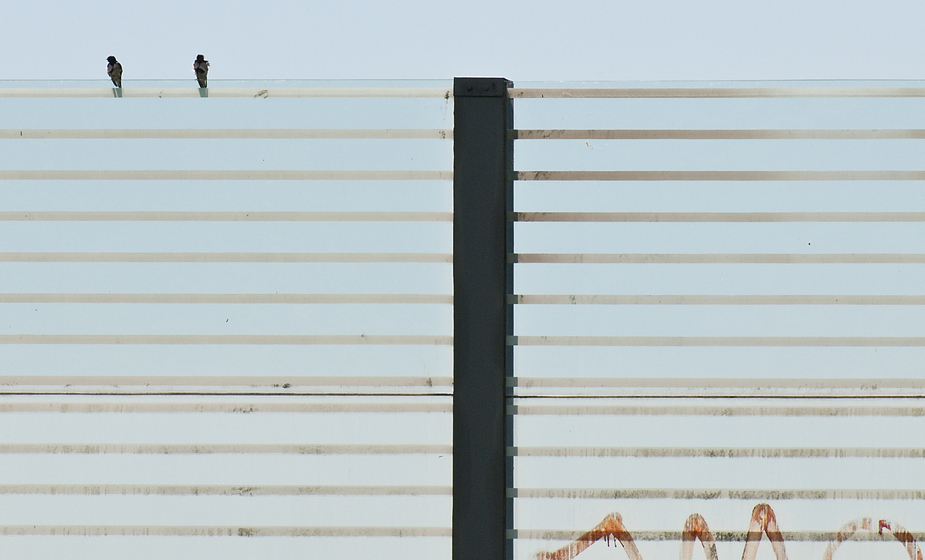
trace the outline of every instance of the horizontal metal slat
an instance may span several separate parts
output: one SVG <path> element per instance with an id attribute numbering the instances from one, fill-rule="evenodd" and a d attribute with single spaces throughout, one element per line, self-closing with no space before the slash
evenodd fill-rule
<path id="1" fill-rule="evenodd" d="M 706 130 L 682 129 L 619 129 L 613 130 L 591 129 L 582 130 L 572 129 L 553 129 L 551 130 L 508 130 L 508 138 L 519 140 L 536 140 L 540 139 L 559 140 L 620 140 L 707 139 L 711 140 L 788 139 L 925 139 L 925 129 L 877 129 L 865 130 L 843 129 L 713 129 Z"/>
<path id="2" fill-rule="evenodd" d="M 268 294 L 223 294 L 189 293 L 184 294 L 116 293 L 0 293 L 0 303 L 113 303 L 136 304 L 453 304 L 453 296 L 438 294 Z"/>
<path id="3" fill-rule="evenodd" d="M 228 88 L 214 87 L 205 89 L 209 98 L 441 98 L 448 99 L 453 96 L 453 88 L 393 88 L 371 87 L 341 88 Z M 121 98 L 202 98 L 201 90 L 197 88 L 133 88 L 127 83 L 125 88 L 4 88 L 0 89 L 0 98 L 111 98 L 117 96 Z"/>
<path id="4" fill-rule="evenodd" d="M 507 380 L 513 396 L 527 398 L 687 398 L 691 396 L 717 398 L 775 398 L 788 399 L 814 397 L 821 398 L 925 398 L 925 383 L 916 378 L 896 379 L 776 379 L 771 377 L 750 379 L 653 377 L 649 379 L 637 378 L 574 378 L 518 377 Z"/>
<path id="5" fill-rule="evenodd" d="M 0 139 L 453 139 L 453 129 L 0 129 Z"/>
<path id="6" fill-rule="evenodd" d="M 647 346 L 670 347 L 920 347 L 925 346 L 925 337 L 776 337 L 772 336 L 740 337 L 733 336 L 723 337 L 671 336 L 527 336 L 517 335 L 508 337 L 508 344 L 514 346 Z"/>
<path id="7" fill-rule="evenodd" d="M 513 212 L 508 214 L 508 220 L 516 222 L 680 222 L 734 222 L 739 223 L 776 222 L 918 222 L 925 221 L 925 212 Z"/>
<path id="8" fill-rule="evenodd" d="M 508 448 L 507 455 L 514 457 L 623 457 L 646 458 L 670 458 L 691 457 L 720 459 L 753 458 L 925 458 L 925 449 L 908 447 L 897 448 L 823 447 L 794 447 L 790 448 L 776 447 L 645 447 L 580 447 L 576 446 L 562 447 L 519 446 Z"/>
<path id="9" fill-rule="evenodd" d="M 292 376 L 151 376 L 77 376 L 22 375 L 24 376 L 0 376 L 0 395 L 84 395 L 89 396 L 130 395 L 139 396 L 150 395 L 241 396 L 324 395 L 353 395 L 360 396 L 409 395 L 452 396 L 453 377 L 323 376 L 300 377 Z"/>
<path id="10" fill-rule="evenodd" d="M 582 294 L 570 295 L 548 294 L 517 294 L 508 296 L 508 304 L 533 305 L 925 305 L 925 295 L 797 295 L 771 295 L 767 294 L 727 295 L 668 294 L 658 295 L 592 295 Z M 0 302 L 4 301 L 1 294 Z"/>
<path id="11" fill-rule="evenodd" d="M 579 264 L 583 263 L 610 264 L 754 264 L 925 264 L 925 254 L 905 253 L 883 254 L 872 254 L 854 253 L 848 254 L 772 253 L 704 254 L 686 253 L 516 253 L 508 255 L 508 263 L 555 264 Z M 0 261 L 4 254 L 0 253 Z"/>
<path id="12" fill-rule="evenodd" d="M 903 87 L 765 87 L 741 88 L 705 88 L 515 88 L 509 89 L 509 97 L 516 99 L 567 98 L 573 99 L 610 98 L 800 98 L 873 97 L 925 97 L 925 88 Z"/>
<path id="13" fill-rule="evenodd" d="M 215 537 L 421 537 L 452 537 L 451 528 L 431 527 L 377 527 L 347 526 L 343 527 L 329 526 L 320 527 L 298 526 L 287 527 L 277 526 L 144 526 L 48 525 L 0 525 L 0 536 L 131 536 L 135 537 L 154 536 Z"/>
<path id="14" fill-rule="evenodd" d="M 886 170 L 878 171 L 857 170 L 849 171 L 725 171 L 516 171 L 512 172 L 511 178 L 516 181 L 871 181 L 875 180 L 886 181 L 914 181 L 925 180 L 925 171 Z"/>
<path id="15" fill-rule="evenodd" d="M 569 387 L 610 387 L 706 389 L 736 389 L 745 388 L 754 389 L 789 388 L 805 390 L 810 389 L 895 389 L 899 388 L 916 389 L 925 389 L 925 379 L 911 378 L 867 378 L 863 379 L 841 378 L 683 378 L 628 378 L 606 377 L 521 377 L 508 378 L 508 386 L 525 388 L 542 387 L 564 388 Z"/>
<path id="16" fill-rule="evenodd" d="M 5 443 L 0 445 L 0 454 L 146 454 L 169 455 L 234 454 L 352 455 L 400 455 L 411 454 L 452 455 L 452 445 L 416 444 L 260 444 L 252 443 L 216 444 L 174 444 L 170 443 L 138 444 L 54 443 L 23 443 L 17 444 Z M 61 406 L 56 410 L 34 408 L 30 410 L 16 409 L 4 409 L 0 412 L 123 412 L 195 412 L 195 410 L 169 410 L 160 408 L 146 407 L 129 410 L 117 410 L 113 407 L 106 408 L 86 406 L 64 410 Z M 276 412 L 402 412 L 397 409 L 389 410 L 341 407 L 328 410 L 269 410 Z M 418 405 L 406 408 L 405 412 L 451 412 L 451 408 L 424 407 Z M 221 412 L 235 412 L 233 409 Z M 214 409 L 207 412 L 219 412 Z"/>
<path id="17" fill-rule="evenodd" d="M 167 253 L 145 252 L 137 253 L 103 252 L 0 252 L 0 262 L 134 262 L 138 263 L 167 262 L 226 263 L 310 263 L 314 262 L 341 263 L 358 263 L 362 262 L 381 263 L 452 263 L 452 255 L 445 253 Z"/>
<path id="18" fill-rule="evenodd" d="M 618 489 L 602 488 L 517 488 L 508 490 L 508 497 L 522 499 L 541 498 L 592 499 L 664 499 L 687 500 L 713 500 L 718 499 L 731 500 L 925 500 L 925 491 L 916 489 L 912 490 L 895 489 L 718 489 L 622 488 Z"/>
<path id="19" fill-rule="evenodd" d="M 0 212 L 0 221 L 181 221 L 262 222 L 285 221 L 311 222 L 453 222 L 453 212 L 286 212 L 266 212 L 156 211 L 26 211 L 24 212 Z"/>
<path id="20" fill-rule="evenodd" d="M 293 485 L 260 485 L 240 486 L 218 485 L 165 485 L 131 484 L 1 484 L 0 495 L 5 494 L 27 495 L 34 494 L 65 495 L 168 495 L 173 496 L 186 495 L 235 496 L 389 496 L 428 495 L 452 495 L 452 488 L 448 486 L 315 486 Z"/>
<path id="21" fill-rule="evenodd" d="M 0 180 L 243 180 L 250 181 L 273 180 L 379 180 L 401 181 L 422 180 L 453 180 L 453 171 L 409 170 L 227 170 L 0 170 Z"/>
<path id="22" fill-rule="evenodd" d="M 427 376 L 406 376 L 402 377 L 386 376 L 205 376 L 198 375 L 192 376 L 61 376 L 30 375 L 16 376 L 0 376 L 0 386 L 33 385 L 52 385 L 84 386 L 95 385 L 142 386 L 208 386 L 212 387 L 243 386 L 329 387 L 346 386 L 389 387 L 426 386 L 451 386 L 453 382 L 452 377 Z"/>
<path id="23" fill-rule="evenodd" d="M 40 335 L 30 334 L 13 334 L 0 336 L 0 344 L 89 344 L 93 345 L 132 344 L 159 345 L 416 345 L 453 345 L 453 336 L 407 335 L 220 335 L 90 335 L 66 334 Z"/>
<path id="24" fill-rule="evenodd" d="M 554 415 L 661 416 L 812 416 L 839 417 L 865 416 L 876 417 L 916 417 L 925 416 L 925 407 L 916 406 L 888 405 L 875 406 L 871 405 L 834 404 L 826 406 L 816 405 L 724 405 L 594 405 L 517 404 L 507 406 L 507 413 L 521 415 Z"/>
<path id="25" fill-rule="evenodd" d="M 575 540 L 584 536 L 585 531 L 562 530 L 517 529 L 508 531 L 508 538 L 542 540 Z M 836 541 L 845 536 L 840 532 L 834 531 L 780 531 L 784 541 L 805 542 L 819 542 Z M 627 531 L 634 541 L 682 541 L 682 531 L 641 531 Z M 876 531 L 859 531 L 851 535 L 851 540 L 896 543 L 896 539 L 891 532 L 887 531 L 880 533 Z M 745 542 L 750 536 L 754 539 L 756 535 L 752 535 L 747 531 L 726 531 L 712 530 L 711 534 L 716 542 Z M 908 532 L 917 540 L 922 540 L 925 536 L 925 532 Z"/>
<path id="26" fill-rule="evenodd" d="M 275 399 L 270 401 L 239 400 L 231 402 L 185 401 L 179 402 L 153 401 L 155 402 L 121 401 L 94 402 L 78 401 L 64 402 L 60 401 L 42 402 L 0 401 L 0 413 L 258 413 L 403 413 L 445 413 L 452 412 L 452 405 L 432 402 L 419 402 L 421 399 L 410 399 L 411 402 L 400 403 L 352 402 L 348 403 L 288 402 Z"/>
<path id="27" fill-rule="evenodd" d="M 67 495 L 168 495 L 173 496 L 188 495 L 233 496 L 387 496 L 434 495 L 452 495 L 452 488 L 448 486 L 314 486 L 292 485 L 254 485 L 250 486 L 202 485 L 89 484 L 2 484 L 0 488 L 0 494 L 28 495 L 32 494 Z"/>

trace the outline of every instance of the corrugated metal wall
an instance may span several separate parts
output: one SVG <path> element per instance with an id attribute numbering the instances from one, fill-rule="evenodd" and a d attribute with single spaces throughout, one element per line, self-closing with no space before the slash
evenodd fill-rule
<path id="1" fill-rule="evenodd" d="M 443 558 L 449 556 L 452 491 L 452 103 L 449 84 L 228 84 L 210 89 L 208 100 L 188 84 L 127 84 L 119 99 L 108 89 L 56 84 L 5 84 L 0 92 L 0 534 L 0 556 L 22 558 L 256 558 L 338 557 Z"/>

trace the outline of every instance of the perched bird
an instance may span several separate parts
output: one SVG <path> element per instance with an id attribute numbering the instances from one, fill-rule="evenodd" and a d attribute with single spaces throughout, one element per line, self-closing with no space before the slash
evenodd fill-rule
<path id="1" fill-rule="evenodd" d="M 209 68 L 209 62 L 205 60 L 203 55 L 199 54 L 193 64 L 193 69 L 196 75 L 200 88 L 207 88 L 207 76 Z"/>
<path id="2" fill-rule="evenodd" d="M 122 88 L 122 76 L 123 70 L 122 65 L 118 62 L 114 56 L 110 56 L 107 58 L 108 64 L 107 69 L 107 73 L 111 79 L 114 85 L 118 88 Z"/>

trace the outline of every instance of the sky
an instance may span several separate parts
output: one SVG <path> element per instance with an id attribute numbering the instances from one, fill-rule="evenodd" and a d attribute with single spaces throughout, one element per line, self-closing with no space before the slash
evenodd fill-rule
<path id="1" fill-rule="evenodd" d="M 925 18 L 925 3 L 915 0 L 850 1 L 762 0 L 756 1 L 708 0 L 697 2 L 646 0 L 469 0 L 465 2 L 422 0 L 307 2 L 300 0 L 233 2 L 214 0 L 166 0 L 141 2 L 37 0 L 27 2 L 6 0 L 0 4 L 0 79 L 105 79 L 105 57 L 115 55 L 125 66 L 125 79 L 191 79 L 191 61 L 201 52 L 211 61 L 210 79 L 442 79 L 466 75 L 495 75 L 523 81 L 595 80 L 914 79 L 925 77 L 921 23 Z"/>

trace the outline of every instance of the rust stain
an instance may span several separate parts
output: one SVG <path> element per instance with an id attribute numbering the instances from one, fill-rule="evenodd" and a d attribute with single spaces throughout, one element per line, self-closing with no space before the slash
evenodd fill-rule
<path id="1" fill-rule="evenodd" d="M 536 560 L 570 560 L 601 539 L 605 540 L 609 546 L 611 538 L 620 542 L 630 560 L 643 560 L 630 533 L 624 525 L 620 514 L 615 512 L 606 516 L 602 522 L 570 544 L 553 552 L 541 552 L 536 555 Z M 777 560 L 788 560 L 783 537 L 774 512 L 769 504 L 761 503 L 753 508 L 742 556 L 742 560 L 755 560 L 762 537 L 766 534 Z M 707 560 L 718 560 L 715 541 L 706 521 L 700 514 L 694 513 L 686 521 L 681 537 L 682 545 L 679 560 L 691 560 L 696 540 L 700 540 Z M 880 519 L 876 529 L 881 536 L 885 529 L 905 547 L 910 560 L 923 560 L 923 556 L 911 532 L 901 526 L 890 521 Z M 822 560 L 832 560 L 834 553 L 841 544 L 859 531 L 874 531 L 874 526 L 871 517 L 847 522 L 838 531 L 833 541 L 829 541 Z"/>

